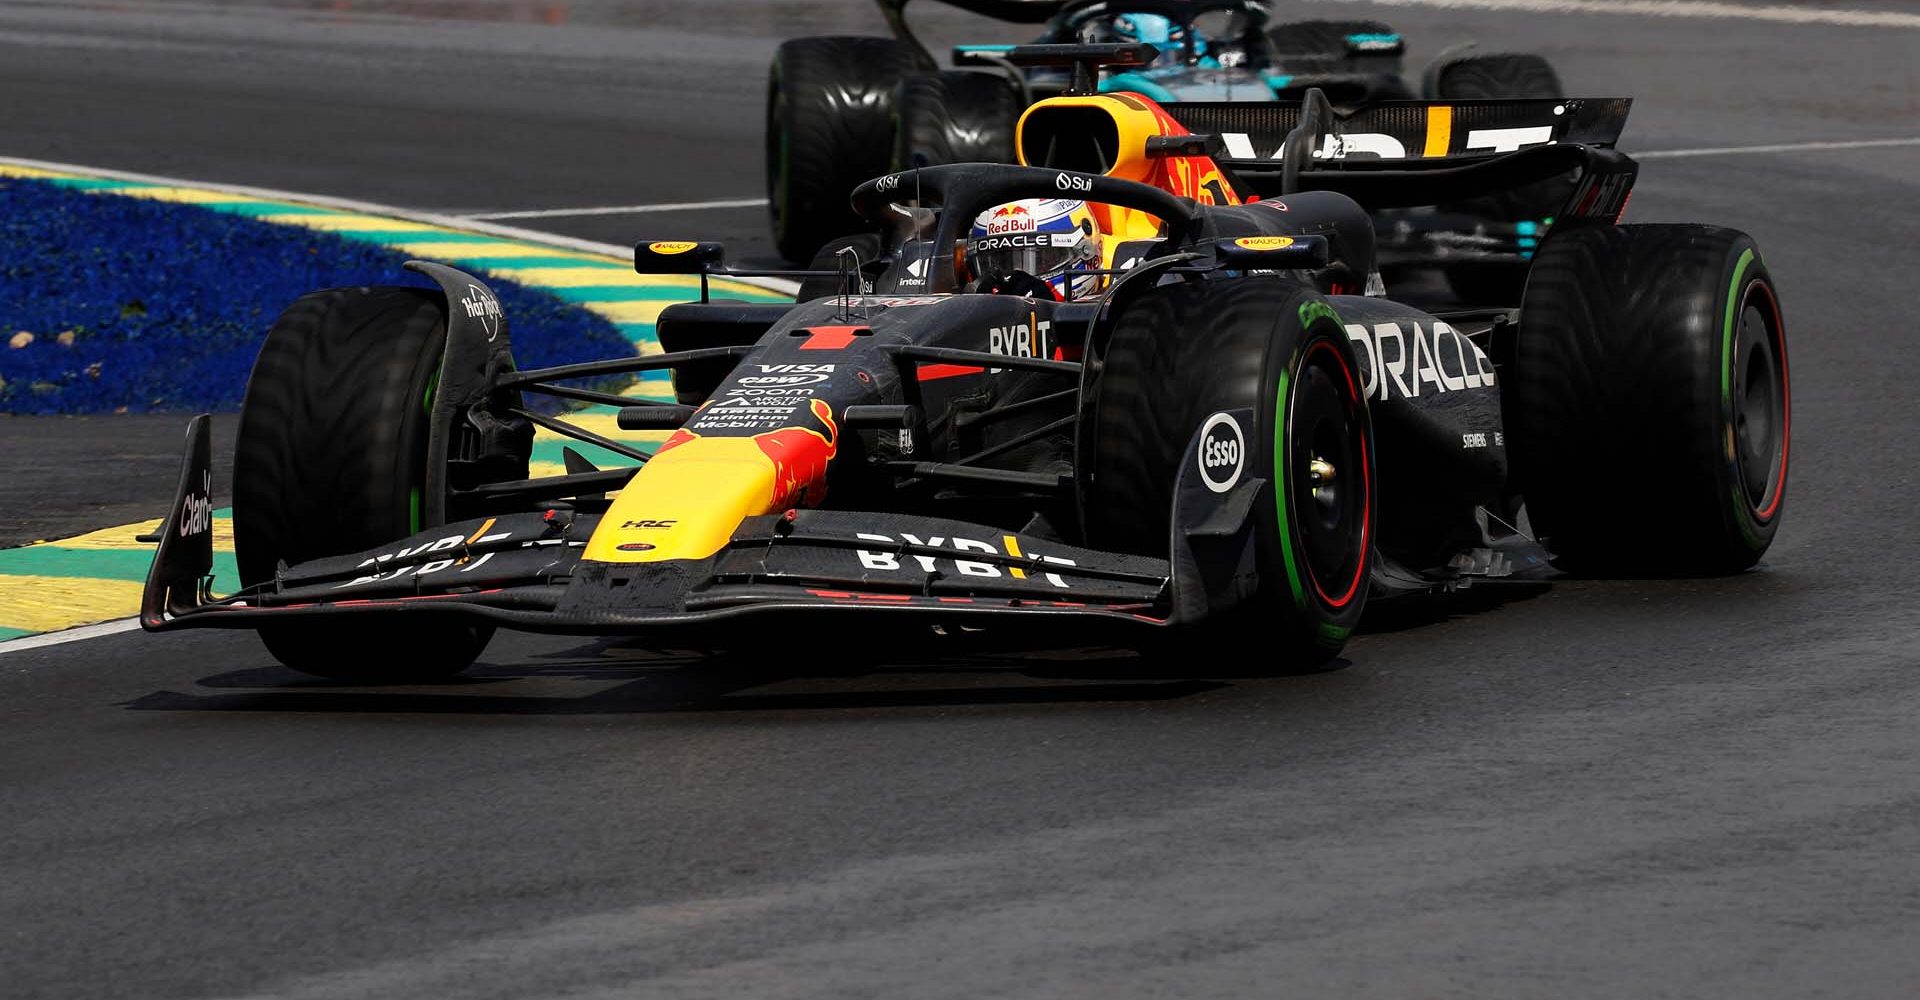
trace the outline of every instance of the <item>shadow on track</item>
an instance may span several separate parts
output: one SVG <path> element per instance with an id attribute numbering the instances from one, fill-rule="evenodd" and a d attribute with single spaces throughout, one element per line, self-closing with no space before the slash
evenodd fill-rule
<path id="1" fill-rule="evenodd" d="M 480 665 L 451 683 L 427 686 L 375 687 L 322 680 L 280 667 L 253 668 L 213 675 L 197 683 L 221 693 L 201 694 L 162 690 L 123 704 L 131 710 L 556 716 L 686 712 L 797 711 L 1154 702 L 1180 698 L 1228 686 L 1220 681 L 1196 678 L 1192 669 L 1152 664 L 1125 651 L 964 657 L 918 665 L 848 664 L 833 668 L 770 663 L 760 657 L 662 655 L 603 641 L 510 664 Z M 981 682 L 933 687 L 913 685 L 931 675 Z M 594 686 L 590 693 L 577 693 L 582 684 Z"/>
<path id="2" fill-rule="evenodd" d="M 122 704 L 129 710 L 547 716 L 711 712 L 769 712 L 1152 703 L 1180 699 L 1249 682 L 1276 681 L 1304 683 L 1349 666 L 1344 658 L 1307 671 L 1261 661 L 1256 650 L 1225 649 L 1201 643 L 1171 643 L 1154 654 L 1115 649 L 1008 650 L 961 636 L 948 636 L 934 649 L 921 636 L 924 660 L 902 663 L 870 650 L 911 648 L 902 642 L 868 641 L 865 652 L 839 652 L 832 663 L 809 661 L 787 645 L 771 645 L 755 651 L 705 656 L 639 648 L 619 639 L 592 640 L 572 647 L 476 665 L 464 676 L 435 685 L 382 686 L 324 680 L 274 665 L 213 674 L 196 683 L 214 694 L 161 690 Z M 1545 583 L 1476 588 L 1448 595 L 1404 598 L 1370 607 L 1363 633 L 1390 633 L 1478 615 L 1546 593 Z M 928 687 L 937 677 L 950 683 Z"/>

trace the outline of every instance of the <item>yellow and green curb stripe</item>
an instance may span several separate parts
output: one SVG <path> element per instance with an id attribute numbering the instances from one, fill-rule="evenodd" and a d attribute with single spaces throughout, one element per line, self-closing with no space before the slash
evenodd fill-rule
<path id="1" fill-rule="evenodd" d="M 132 615 L 138 608 L 141 591 L 153 554 L 153 544 L 137 541 L 137 536 L 159 530 L 159 520 L 102 529 L 66 539 L 0 550 L 0 641 Z M 233 554 L 230 508 L 214 511 L 214 572 L 217 580 L 238 581 Z"/>
<path id="2" fill-rule="evenodd" d="M 666 305 L 697 298 L 700 283 L 694 276 L 636 274 L 628 258 L 528 238 L 302 200 L 0 161 L 0 178 L 27 178 L 82 191 L 185 204 L 260 221 L 319 230 L 540 289 L 606 318 L 644 355 L 661 351 L 654 325 Z M 71 538 L 0 550 L 0 641 L 136 614 L 152 547 L 132 539 L 155 528 L 151 523 L 113 527 Z M 541 430 L 536 433 L 531 474 L 539 478 L 564 472 L 562 449 L 569 446 L 603 469 L 632 464 L 628 458 Z M 644 446 L 658 445 L 666 433 L 622 431 L 615 424 L 615 408 L 598 406 L 568 414 L 568 419 L 614 440 Z M 790 296 L 752 283 L 715 278 L 711 284 L 716 296 L 758 302 L 790 302 Z M 216 512 L 216 581 L 235 584 L 229 514 Z M 671 387 L 664 373 L 638 378 L 623 394 L 639 399 L 671 399 Z"/>

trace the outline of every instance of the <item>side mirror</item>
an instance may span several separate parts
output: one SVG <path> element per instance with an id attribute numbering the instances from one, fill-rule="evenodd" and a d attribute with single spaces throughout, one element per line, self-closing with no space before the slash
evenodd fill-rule
<path id="1" fill-rule="evenodd" d="M 724 270 L 724 244 L 717 242 L 676 241 L 646 241 L 636 244 L 634 254 L 634 270 L 641 274 L 702 274 Z"/>
<path id="2" fill-rule="evenodd" d="M 1254 236 L 1216 240 L 1214 248 L 1219 266 L 1240 270 L 1310 270 L 1326 267 L 1329 260 L 1329 244 L 1322 236 Z"/>

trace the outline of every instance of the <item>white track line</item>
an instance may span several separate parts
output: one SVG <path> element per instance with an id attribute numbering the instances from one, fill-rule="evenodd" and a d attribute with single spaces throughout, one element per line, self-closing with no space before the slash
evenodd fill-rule
<path id="1" fill-rule="evenodd" d="M 1628 153 L 1636 160 L 1667 159 L 1744 154 L 1757 154 L 1920 146 L 1920 137 L 1841 141 L 1823 141 L 1732 147 L 1661 150 Z"/>
<path id="2" fill-rule="evenodd" d="M 1609 14 L 1679 18 L 1743 20 L 1795 24 L 1920 29 L 1920 14 L 1880 10 L 1807 8 L 1780 4 L 1754 5 L 1698 0 L 1330 0 L 1330 2 L 1363 3 L 1384 6 L 1585 14 Z"/>
<path id="3" fill-rule="evenodd" d="M 136 616 L 57 631 L 28 636 L 0 642 L 0 655 L 16 653 L 139 630 L 140 625 Z"/>
<path id="4" fill-rule="evenodd" d="M 448 215 L 423 212 L 363 201 L 268 188 L 226 184 L 107 169 L 84 165 L 0 156 L 0 164 L 82 174 L 135 182 L 208 190 L 264 199 L 292 201 L 363 214 L 388 216 L 402 220 L 545 244 L 551 246 L 631 260 L 633 247 L 585 240 L 552 233 Z M 799 282 L 778 279 L 741 277 L 730 279 L 791 295 L 798 292 Z"/>
<path id="5" fill-rule="evenodd" d="M 551 218 L 619 215 L 762 207 L 769 205 L 766 198 L 737 199 L 624 206 L 610 206 L 582 208 L 479 213 L 462 215 L 458 218 L 469 220 L 535 219 Z"/>

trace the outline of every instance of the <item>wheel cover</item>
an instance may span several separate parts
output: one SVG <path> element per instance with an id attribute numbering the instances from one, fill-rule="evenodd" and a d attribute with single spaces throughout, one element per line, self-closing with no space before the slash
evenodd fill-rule
<path id="1" fill-rule="evenodd" d="M 1729 451 L 1734 464 L 1737 494 L 1755 519 L 1765 523 L 1778 511 L 1785 481 L 1789 434 L 1789 395 L 1783 335 L 1776 301 L 1769 287 L 1759 280 L 1747 283 L 1734 314 L 1738 326 L 1729 331 L 1729 372 L 1727 389 Z"/>
<path id="2" fill-rule="evenodd" d="M 1371 529 L 1371 455 L 1364 433 L 1363 403 L 1350 365 L 1333 343 L 1323 338 L 1310 344 L 1302 358 L 1293 388 L 1289 415 L 1282 432 L 1286 437 L 1284 468 L 1279 471 L 1301 543 L 1304 567 L 1313 592 L 1324 605 L 1337 610 L 1352 602 L 1364 580 Z"/>

